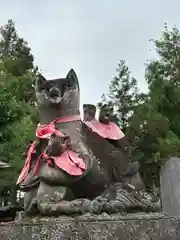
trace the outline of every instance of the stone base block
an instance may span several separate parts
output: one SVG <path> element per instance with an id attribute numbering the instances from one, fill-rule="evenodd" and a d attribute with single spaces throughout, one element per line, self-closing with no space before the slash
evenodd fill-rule
<path id="1" fill-rule="evenodd" d="M 89 216 L 87 215 L 80 218 L 51 218 L 35 219 L 35 218 L 31 220 L 25 219 L 18 222 L 4 223 L 0 223 L 0 240 L 72 240 L 135 240 L 180 240 L 180 218 L 169 218 L 166 216 L 160 214 L 140 215 L 135 215 L 128 215 L 128 217 L 116 216 L 112 217 L 106 216 Z"/>

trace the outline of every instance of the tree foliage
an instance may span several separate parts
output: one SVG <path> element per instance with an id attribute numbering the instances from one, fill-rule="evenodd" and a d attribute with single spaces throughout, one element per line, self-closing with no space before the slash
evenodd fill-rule
<path id="1" fill-rule="evenodd" d="M 125 61 L 121 60 L 118 65 L 118 67 L 116 70 L 116 75 L 112 80 L 109 87 L 109 93 L 105 95 L 104 93 L 102 97 L 102 102 L 106 102 L 109 106 L 113 106 L 116 114 L 115 117 L 117 124 L 120 125 L 123 130 L 127 129 L 129 116 L 131 115 L 133 110 L 136 105 L 137 98 L 140 98 L 140 93 L 138 96 L 138 92 L 137 83 L 136 79 L 131 77 L 129 68 L 127 66 Z M 102 103 L 97 104 L 100 106 L 101 104 Z"/>
<path id="2" fill-rule="evenodd" d="M 102 97 L 102 102 L 106 102 L 108 98 L 115 104 L 116 109 L 120 109 L 115 113 L 121 127 L 129 137 L 131 141 L 133 151 L 132 152 L 133 159 L 140 161 L 140 170 L 146 184 L 150 189 L 154 184 L 159 185 L 159 174 L 161 167 L 167 160 L 170 156 L 180 156 L 180 111 L 178 110 L 180 105 L 180 31 L 175 27 L 169 30 L 166 23 L 165 27 L 159 39 L 155 40 L 151 40 L 153 43 L 158 56 L 157 59 L 148 61 L 145 66 L 145 79 L 148 85 L 149 92 L 145 95 L 137 91 L 137 82 L 130 77 L 130 72 L 124 61 L 120 61 L 124 65 L 119 64 L 118 71 L 120 74 L 111 81 L 108 94 Z M 124 127 L 124 120 L 126 123 L 126 127 Z M 124 101 L 122 96 L 126 96 Z"/>
<path id="3" fill-rule="evenodd" d="M 7 161 L 11 164 L 11 168 L 0 173 L 0 185 L 9 184 L 13 183 L 17 178 L 20 170 L 23 164 L 25 155 L 24 154 L 30 139 L 34 139 L 34 125 L 33 121 L 35 121 L 37 117 L 37 112 L 34 106 L 34 91 L 33 87 L 34 81 L 37 71 L 37 67 L 35 67 L 33 62 L 34 60 L 31 50 L 28 45 L 24 40 L 25 39 L 19 37 L 15 28 L 13 21 L 9 20 L 8 23 L 0 28 L 0 104 L 0 156 L 3 161 Z"/>

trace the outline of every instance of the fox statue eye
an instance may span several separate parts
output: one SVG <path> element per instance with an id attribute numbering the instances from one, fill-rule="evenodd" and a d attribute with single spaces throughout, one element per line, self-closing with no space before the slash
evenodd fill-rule
<path id="1" fill-rule="evenodd" d="M 73 87 L 73 83 L 69 81 L 69 83 L 68 81 L 65 85 L 64 83 L 64 87 L 63 85 L 64 89 L 72 89 Z"/>
<path id="2" fill-rule="evenodd" d="M 72 83 L 68 83 L 67 86 L 67 88 L 72 88 L 73 86 L 73 84 Z"/>

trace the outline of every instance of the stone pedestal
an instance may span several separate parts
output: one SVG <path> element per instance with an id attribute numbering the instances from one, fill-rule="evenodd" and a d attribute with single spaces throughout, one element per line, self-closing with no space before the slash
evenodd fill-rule
<path id="1" fill-rule="evenodd" d="M 0 224 L 0 240 L 112 240 L 180 240 L 180 218 L 169 218 L 159 214 L 139 215 L 135 214 L 127 217 L 116 217 L 111 219 L 104 217 L 101 220 L 97 217 L 91 218 L 85 217 L 81 219 L 70 219 L 61 218 L 55 219 L 51 218 L 38 220 L 36 219 L 28 221 L 23 220 L 22 222 L 11 223 L 5 224 Z"/>
<path id="2" fill-rule="evenodd" d="M 168 160 L 166 164 L 162 167 L 160 175 L 160 187 L 161 193 L 162 211 L 164 212 L 171 216 L 180 216 L 180 158 L 173 157 Z"/>

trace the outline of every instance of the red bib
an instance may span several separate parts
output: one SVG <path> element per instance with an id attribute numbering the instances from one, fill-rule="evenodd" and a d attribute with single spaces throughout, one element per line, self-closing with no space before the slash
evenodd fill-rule
<path id="1" fill-rule="evenodd" d="M 37 175 L 42 158 L 53 159 L 57 167 L 61 168 L 65 171 L 70 175 L 74 176 L 78 176 L 82 175 L 86 168 L 83 159 L 79 158 L 77 154 L 73 151 L 67 149 L 64 153 L 57 157 L 48 157 L 46 153 L 42 153 L 37 160 L 34 172 L 36 176 Z M 49 139 L 52 134 L 54 133 L 58 136 L 64 136 L 59 130 L 55 129 L 55 123 L 69 122 L 81 120 L 79 115 L 75 115 L 70 117 L 58 118 L 54 121 L 48 124 L 43 124 L 45 125 L 38 124 L 36 131 L 36 137 L 42 139 Z M 24 166 L 22 170 L 16 183 L 16 184 L 20 184 L 27 176 L 29 172 L 30 168 L 32 154 L 36 152 L 36 141 L 34 141 L 29 147 L 27 155 Z"/>
<path id="2" fill-rule="evenodd" d="M 114 140 L 118 140 L 124 137 L 125 136 L 123 132 L 120 129 L 115 123 L 111 122 L 107 124 L 104 124 L 96 120 L 91 120 L 93 121 L 85 122 L 85 124 L 94 132 L 95 132 L 102 137 L 105 138 Z"/>

